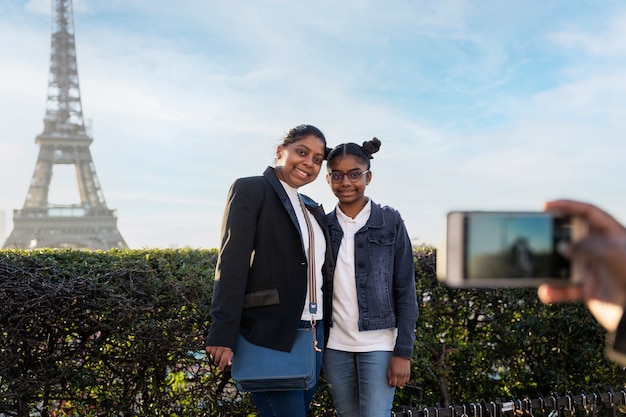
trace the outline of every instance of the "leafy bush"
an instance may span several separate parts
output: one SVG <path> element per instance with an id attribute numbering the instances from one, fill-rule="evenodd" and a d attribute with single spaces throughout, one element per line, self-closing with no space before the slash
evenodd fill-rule
<path id="1" fill-rule="evenodd" d="M 217 254 L 215 250 L 165 250 L 81 251 L 70 250 L 0 251 L 0 416 L 42 416 L 99 415 L 203 416 L 254 415 L 254 407 L 248 394 L 237 392 L 228 373 L 219 373 L 203 354 L 204 340 L 210 325 L 209 313 Z M 434 274 L 435 256 L 433 248 L 421 248 L 415 252 L 417 291 L 420 306 L 411 385 L 396 391 L 396 405 L 445 405 L 488 398 L 534 396 L 555 392 L 604 390 L 623 386 L 623 370 L 603 357 L 604 332 L 582 305 L 543 306 L 537 299 L 535 290 L 454 290 L 438 285 Z M 333 416 L 334 412 L 328 388 L 322 376 L 310 415 Z"/>
<path id="2" fill-rule="evenodd" d="M 536 289 L 511 289 L 467 290 L 451 289 L 438 284 L 435 275 L 435 251 L 431 248 L 422 248 L 415 252 L 417 291 L 420 308 L 420 316 L 417 323 L 417 337 L 413 366 L 413 384 L 396 395 L 396 403 L 407 404 L 416 400 L 421 404 L 445 406 L 483 399 L 537 397 L 555 392 L 592 392 L 624 387 L 624 369 L 604 357 L 605 333 L 583 304 L 543 305 L 537 298 Z"/>
<path id="3" fill-rule="evenodd" d="M 225 415 L 230 411 L 250 408 L 250 404 L 237 398 L 230 403 L 228 378 L 214 371 L 202 353 L 204 337 L 208 328 L 216 252 L 197 250 L 164 250 L 96 252 L 43 250 L 39 251 L 3 251 L 0 260 L 0 414 L 27 416 L 33 409 L 40 415 L 152 415 Z"/>

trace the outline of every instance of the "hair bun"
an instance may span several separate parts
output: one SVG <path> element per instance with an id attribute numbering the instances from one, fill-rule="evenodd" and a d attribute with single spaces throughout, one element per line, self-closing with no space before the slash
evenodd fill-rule
<path id="1" fill-rule="evenodd" d="M 363 147 L 364 152 L 368 155 L 369 159 L 373 159 L 373 154 L 379 151 L 381 145 L 381 141 L 377 138 L 375 137 L 371 139 L 371 140 L 363 142 L 362 149 Z"/>

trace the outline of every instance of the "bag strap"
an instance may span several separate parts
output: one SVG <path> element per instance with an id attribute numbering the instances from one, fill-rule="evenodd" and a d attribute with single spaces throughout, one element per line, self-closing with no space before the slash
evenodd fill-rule
<path id="1" fill-rule="evenodd" d="M 300 195 L 298 193 L 298 199 L 301 206 L 307 227 L 309 244 L 308 251 L 308 269 L 307 273 L 308 277 L 309 297 L 309 311 L 311 314 L 311 325 L 314 337 L 314 350 L 319 352 L 320 350 L 317 346 L 318 342 L 316 337 L 315 324 L 316 324 L 315 315 L 317 311 L 317 296 L 316 279 L 315 256 L 315 245 L 314 232 L 309 215 L 309 212 L 304 203 Z"/>
<path id="2" fill-rule="evenodd" d="M 315 248 L 314 233 L 308 212 L 303 202 L 302 198 L 298 194 L 298 199 L 302 208 L 308 231 L 308 239 L 309 243 L 308 252 L 308 269 L 307 273 L 308 277 L 309 293 L 309 311 L 313 317 L 317 311 L 316 282 L 315 255 Z"/>

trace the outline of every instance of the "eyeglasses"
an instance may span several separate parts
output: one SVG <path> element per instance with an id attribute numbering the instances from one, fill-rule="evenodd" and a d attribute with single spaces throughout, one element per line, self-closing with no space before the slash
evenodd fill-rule
<path id="1" fill-rule="evenodd" d="M 352 183 L 360 180 L 361 176 L 371 171 L 368 170 L 364 171 L 351 171 L 345 174 L 340 171 L 331 171 L 330 176 L 332 182 L 337 183 L 341 183 L 346 175 Z"/>

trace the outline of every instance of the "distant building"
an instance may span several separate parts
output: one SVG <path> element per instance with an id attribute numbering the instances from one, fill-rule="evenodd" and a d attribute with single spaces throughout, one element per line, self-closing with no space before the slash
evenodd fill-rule
<path id="1" fill-rule="evenodd" d="M 5 211 L 1 210 L 0 211 L 0 242 L 4 242 L 6 238 L 6 216 Z"/>
<path id="2" fill-rule="evenodd" d="M 93 140 L 89 135 L 84 122 L 78 79 L 72 8 L 72 0 L 53 0 L 52 48 L 47 103 L 43 132 L 37 136 L 35 142 L 39 147 L 39 155 L 23 208 L 13 212 L 13 230 L 4 243 L 5 247 L 22 249 L 53 248 L 102 249 L 123 248 L 127 246 L 117 227 L 116 211 L 108 208 L 95 169 L 89 146 Z M 75 167 L 80 201 L 73 204 L 50 204 L 48 197 L 54 165 L 69 165 Z"/>

